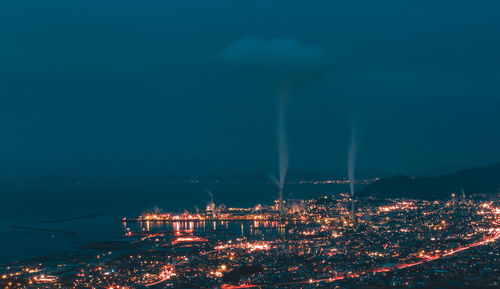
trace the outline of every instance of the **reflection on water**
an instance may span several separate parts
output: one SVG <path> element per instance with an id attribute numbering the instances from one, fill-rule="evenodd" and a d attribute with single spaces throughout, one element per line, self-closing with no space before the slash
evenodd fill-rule
<path id="1" fill-rule="evenodd" d="M 64 250 L 72 250 L 76 247 L 91 242 L 99 241 L 116 240 L 123 238 L 125 231 L 131 235 L 144 236 L 150 233 L 161 233 L 167 236 L 174 235 L 178 232 L 184 234 L 206 236 L 212 236 L 217 239 L 227 239 L 239 237 L 255 237 L 287 235 L 293 231 L 293 226 L 281 224 L 276 221 L 177 221 L 173 222 L 155 221 L 131 222 L 117 222 L 121 217 L 109 216 L 93 219 L 77 220 L 70 223 L 58 223 L 43 227 L 54 229 L 76 231 L 74 235 L 54 234 L 49 232 L 20 230 L 13 229 L 4 224 L 5 231 L 0 230 L 0 243 L 3 247 L 9 249 L 0 251 L 0 264 L 48 254 Z M 30 226 L 42 226 L 38 223 L 18 222 Z"/>
<path id="2" fill-rule="evenodd" d="M 196 235 L 218 234 L 240 236 L 274 236 L 287 235 L 293 231 L 292 227 L 276 221 L 138 221 L 136 222 L 122 222 L 124 229 L 131 235 L 149 233 L 159 233 L 174 234 L 177 232 L 190 233 Z"/>

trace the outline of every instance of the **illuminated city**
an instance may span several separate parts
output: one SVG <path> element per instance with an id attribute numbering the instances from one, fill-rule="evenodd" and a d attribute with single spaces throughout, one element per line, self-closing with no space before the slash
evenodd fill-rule
<path id="1" fill-rule="evenodd" d="M 236 289 L 241 288 L 290 289 L 500 289 L 500 0 L 409 1 L 393 0 L 304 1 L 300 0 L 207 1 L 129 0 L 0 0 L 0 289 Z"/>
<path id="2" fill-rule="evenodd" d="M 352 203 L 348 194 L 303 200 L 285 200 L 285 214 L 280 216 L 278 203 L 268 206 L 260 204 L 250 208 L 227 208 L 210 202 L 204 212 L 174 214 L 157 211 L 146 212 L 136 218 L 122 218 L 123 239 L 116 241 L 92 243 L 84 250 L 51 255 L 1 267 L 1 288 L 353 288 L 370 288 L 374 286 L 416 288 L 428 288 L 453 282 L 462 286 L 497 286 L 499 279 L 500 199 L 475 196 L 468 198 L 428 201 L 404 199 L 373 199 L 355 200 L 356 211 L 352 215 L 347 209 Z"/>

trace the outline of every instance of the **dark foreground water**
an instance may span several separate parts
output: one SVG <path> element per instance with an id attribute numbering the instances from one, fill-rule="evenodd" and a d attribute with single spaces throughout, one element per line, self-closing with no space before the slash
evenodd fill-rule
<path id="1" fill-rule="evenodd" d="M 273 185 L 261 184 L 195 184 L 177 185 L 173 184 L 131 183 L 127 184 L 119 183 L 88 184 L 71 182 L 66 183 L 54 182 L 30 184 L 24 183 L 13 186 L 0 186 L 0 193 L 3 199 L 0 205 L 0 264 L 39 256 L 63 250 L 69 250 L 89 242 L 117 239 L 123 236 L 124 225 L 120 220 L 124 217 L 135 217 L 143 211 L 159 207 L 167 211 L 178 211 L 203 209 L 209 200 L 206 190 L 208 186 L 214 193 L 216 203 L 223 203 L 229 206 L 249 207 L 258 203 L 270 204 L 277 194 L 276 189 Z M 348 191 L 345 185 L 289 185 L 287 189 L 288 197 L 305 198 Z M 70 235 L 58 232 L 36 231 L 9 227 L 12 225 L 75 232 Z M 55 223 L 47 223 L 43 221 L 90 215 L 99 213 L 96 217 Z M 229 230 L 237 235 L 241 229 L 241 224 L 231 224 Z M 248 234 L 249 226 L 243 225 L 244 234 Z M 214 224 L 204 224 L 206 231 Z M 218 229 L 224 228 L 219 225 Z"/>
<path id="2" fill-rule="evenodd" d="M 16 219 L 14 224 L 20 226 L 27 226 L 37 228 L 70 231 L 75 234 L 68 234 L 57 232 L 39 231 L 24 229 L 11 228 L 9 222 L 5 222 L 0 223 L 0 241 L 2 248 L 0 251 L 0 264 L 34 257 L 65 250 L 70 250 L 77 246 L 90 242 L 98 240 L 119 238 L 122 234 L 122 225 L 116 217 L 110 216 L 97 217 L 62 223 L 44 224 L 30 220 Z"/>
<path id="3" fill-rule="evenodd" d="M 191 231 L 196 235 L 211 235 L 215 234 L 227 237 L 274 235 L 284 235 L 288 233 L 289 228 L 282 228 L 275 222 L 229 221 L 174 222 L 122 222 L 116 217 L 103 216 L 75 221 L 44 226 L 40 225 L 35 228 L 42 228 L 75 232 L 71 235 L 59 232 L 38 231 L 27 229 L 12 228 L 5 224 L 1 227 L 7 230 L 0 232 L 3 248 L 0 252 L 0 260 L 4 263 L 21 260 L 65 250 L 71 250 L 78 246 L 97 241 L 106 241 L 122 239 L 126 232 L 162 232 L 174 233 L 178 231 Z"/>

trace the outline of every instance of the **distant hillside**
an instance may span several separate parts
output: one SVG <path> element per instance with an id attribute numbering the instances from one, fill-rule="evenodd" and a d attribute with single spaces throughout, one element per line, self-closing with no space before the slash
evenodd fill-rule
<path id="1" fill-rule="evenodd" d="M 372 195 L 380 197 L 386 197 L 390 198 L 394 197 L 419 198 L 430 199 L 448 197 L 453 193 L 459 193 L 462 188 L 467 195 L 479 193 L 497 193 L 500 189 L 500 162 L 492 165 L 464 170 L 459 171 L 455 173 L 433 177 L 411 177 L 400 175 L 389 178 L 379 180 L 367 186 L 358 192 L 358 196 L 368 196 Z"/>

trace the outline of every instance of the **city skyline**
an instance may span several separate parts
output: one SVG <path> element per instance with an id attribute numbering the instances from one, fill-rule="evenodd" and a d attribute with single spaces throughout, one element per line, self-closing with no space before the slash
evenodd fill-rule
<path id="1" fill-rule="evenodd" d="M 211 289 L 268 288 L 403 289 L 461 289 L 500 288 L 500 113 L 500 2 L 494 0 L 472 1 L 320 0 L 312 3 L 296 0 L 214 1 L 54 0 L 48 1 L 18 0 L 0 2 L 0 289 L 127 289 L 202 288 Z"/>

